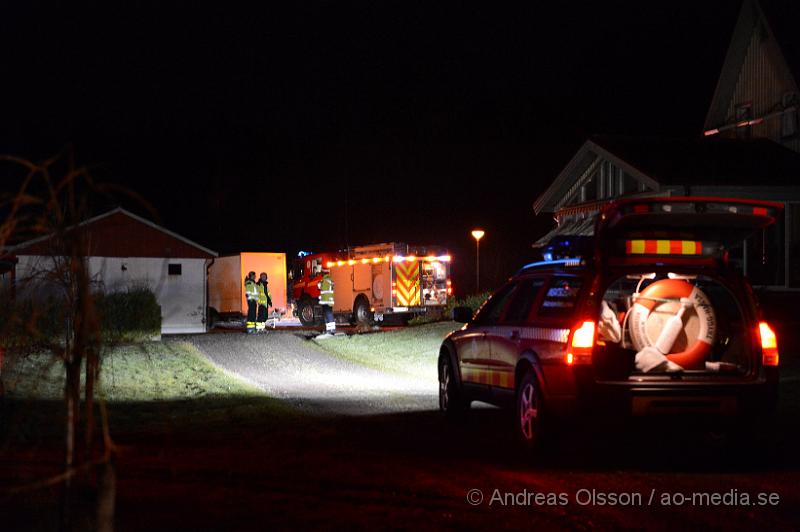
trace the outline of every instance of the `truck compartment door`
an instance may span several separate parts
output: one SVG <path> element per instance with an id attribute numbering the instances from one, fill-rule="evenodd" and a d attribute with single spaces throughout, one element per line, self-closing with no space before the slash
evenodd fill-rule
<path id="1" fill-rule="evenodd" d="M 372 288 L 372 266 L 369 264 L 357 264 L 353 266 L 353 291 L 359 292 L 370 291 Z"/>

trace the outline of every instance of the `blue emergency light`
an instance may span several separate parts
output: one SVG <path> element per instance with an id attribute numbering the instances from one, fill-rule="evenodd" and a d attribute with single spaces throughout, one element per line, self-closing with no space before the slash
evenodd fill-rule
<path id="1" fill-rule="evenodd" d="M 591 257 L 593 249 L 593 237 L 580 235 L 562 235 L 553 237 L 547 245 L 543 248 L 542 254 L 544 261 L 551 262 L 566 259 L 578 259 Z"/>

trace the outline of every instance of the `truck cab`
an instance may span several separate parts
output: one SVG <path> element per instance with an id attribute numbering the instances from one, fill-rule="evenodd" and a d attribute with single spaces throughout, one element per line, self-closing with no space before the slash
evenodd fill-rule
<path id="1" fill-rule="evenodd" d="M 328 253 L 309 254 L 302 252 L 295 259 L 290 269 L 288 282 L 290 298 L 294 309 L 294 313 L 300 320 L 302 324 L 307 326 L 317 324 L 322 319 L 322 310 L 319 305 L 320 290 L 318 284 L 322 280 L 324 265 L 333 260 L 335 255 Z"/>

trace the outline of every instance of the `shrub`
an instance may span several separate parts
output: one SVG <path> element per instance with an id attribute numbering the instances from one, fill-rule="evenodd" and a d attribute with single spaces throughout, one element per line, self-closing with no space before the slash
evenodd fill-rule
<path id="1" fill-rule="evenodd" d="M 469 307 L 474 315 L 483 303 L 492 293 L 487 291 L 469 295 L 462 299 L 456 300 L 452 300 L 448 303 L 446 311 L 448 316 L 452 318 L 452 314 L 455 307 L 462 306 Z"/>
<path id="2" fill-rule="evenodd" d="M 417 316 L 407 322 L 410 325 L 420 325 L 433 322 L 447 320 L 451 320 L 453 316 L 453 311 L 456 307 L 463 306 L 471 308 L 473 315 L 489 296 L 492 292 L 481 292 L 481 293 L 469 295 L 462 299 L 450 298 L 444 310 L 441 314 L 426 314 Z"/>
<path id="3" fill-rule="evenodd" d="M 34 351 L 44 343 L 51 341 L 55 338 L 63 338 L 65 333 L 65 322 L 64 307 L 59 299 L 52 297 L 44 298 L 35 302 L 28 299 L 13 299 L 6 294 L 0 300 L 0 346 L 13 350 Z"/>
<path id="4" fill-rule="evenodd" d="M 144 340 L 159 336 L 161 328 L 161 309 L 153 292 L 147 287 L 133 286 L 124 291 L 96 295 L 96 307 L 101 327 L 108 338 L 119 341 L 133 341 Z"/>

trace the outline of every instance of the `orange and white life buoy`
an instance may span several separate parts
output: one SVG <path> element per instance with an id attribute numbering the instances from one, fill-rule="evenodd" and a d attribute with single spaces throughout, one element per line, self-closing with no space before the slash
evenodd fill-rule
<path id="1" fill-rule="evenodd" d="M 631 340 L 635 349 L 639 351 L 647 347 L 656 346 L 663 328 L 669 327 L 668 321 L 677 315 L 681 316 L 679 331 L 674 331 L 674 341 L 665 353 L 667 359 L 687 370 L 701 370 L 705 368 L 705 361 L 712 348 L 716 335 L 716 320 L 714 310 L 708 298 L 702 291 L 685 280 L 675 279 L 664 279 L 651 284 L 640 294 L 634 296 L 634 303 L 627 318 L 629 324 Z M 685 312 L 679 313 L 683 305 Z"/>

